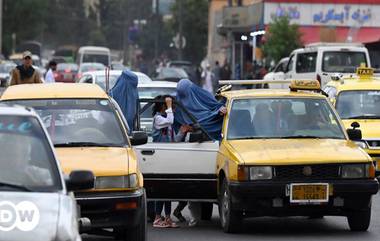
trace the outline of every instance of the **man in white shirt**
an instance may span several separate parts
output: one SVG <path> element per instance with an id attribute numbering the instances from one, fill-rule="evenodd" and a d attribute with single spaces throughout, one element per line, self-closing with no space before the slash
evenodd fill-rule
<path id="1" fill-rule="evenodd" d="M 54 61 L 50 61 L 49 64 L 49 68 L 45 76 L 45 83 L 53 83 L 55 82 L 54 71 L 56 71 L 57 65 L 58 64 Z"/>

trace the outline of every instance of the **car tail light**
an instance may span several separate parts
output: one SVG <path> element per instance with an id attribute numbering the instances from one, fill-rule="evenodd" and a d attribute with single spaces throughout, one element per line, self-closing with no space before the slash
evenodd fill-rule
<path id="1" fill-rule="evenodd" d="M 57 79 L 59 77 L 59 73 L 55 72 L 54 71 L 54 75 L 53 73 L 55 79 Z"/>
<path id="2" fill-rule="evenodd" d="M 321 85 L 321 77 L 318 73 L 316 76 L 316 78 Z"/>

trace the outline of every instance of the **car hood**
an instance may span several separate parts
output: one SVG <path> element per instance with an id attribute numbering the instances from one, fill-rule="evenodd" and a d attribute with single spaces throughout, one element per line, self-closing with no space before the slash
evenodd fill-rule
<path id="1" fill-rule="evenodd" d="M 342 120 L 344 124 L 345 128 L 351 128 L 351 123 L 356 122 L 358 122 L 360 125 L 360 130 L 362 131 L 362 135 L 363 139 L 372 139 L 372 138 L 376 139 L 380 139 L 380 119 L 364 119 L 366 120 L 360 119 L 344 119 L 346 120 Z"/>
<path id="2" fill-rule="evenodd" d="M 285 165 L 308 164 L 340 163 L 341 162 L 365 162 L 369 161 L 368 157 L 364 151 L 359 148 L 352 142 L 345 140 L 323 139 L 262 139 L 258 140 L 237 140 L 229 141 L 233 153 L 235 153 L 238 159 L 245 164 L 272 165 Z"/>
<path id="3" fill-rule="evenodd" d="M 5 240 L 9 241 L 18 240 L 38 241 L 45 240 L 55 240 L 57 232 L 60 202 L 60 194 L 56 193 L 15 192 L 6 191 L 0 190 L 0 219 L 1 217 L 0 226 L 1 240 Z"/>
<path id="4" fill-rule="evenodd" d="M 95 176 L 103 176 L 124 175 L 128 167 L 128 160 L 129 154 L 127 148 L 111 147 L 76 147 L 64 148 L 56 148 L 57 155 L 62 167 L 65 174 L 69 174 L 72 170 L 89 170 L 93 172 Z M 133 167 L 131 163 L 130 169 Z"/>

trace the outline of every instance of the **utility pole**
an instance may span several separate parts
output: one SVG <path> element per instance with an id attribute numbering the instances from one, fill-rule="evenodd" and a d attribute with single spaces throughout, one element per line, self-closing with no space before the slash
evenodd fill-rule
<path id="1" fill-rule="evenodd" d="M 179 4 L 179 47 L 178 56 L 178 60 L 182 60 L 183 56 L 183 0 L 177 0 Z"/>
<path id="2" fill-rule="evenodd" d="M 157 61 L 158 55 L 159 43 L 160 35 L 160 31 L 161 23 L 160 25 L 161 17 L 159 12 L 159 8 L 160 0 L 154 0 L 155 2 L 155 12 L 156 18 L 155 39 L 155 43 L 154 56 Z"/>

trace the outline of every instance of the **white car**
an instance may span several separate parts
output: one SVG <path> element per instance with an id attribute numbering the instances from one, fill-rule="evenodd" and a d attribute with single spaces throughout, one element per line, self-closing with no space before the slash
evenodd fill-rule
<path id="1" fill-rule="evenodd" d="M 101 88 L 106 89 L 106 74 L 105 70 L 101 71 L 97 71 L 87 72 L 83 73 L 81 77 L 78 82 L 81 83 L 87 83 L 98 84 Z M 109 89 L 110 89 L 115 85 L 116 81 L 121 74 L 122 74 L 122 70 L 110 70 L 109 75 Z M 142 73 L 138 72 L 133 72 L 137 75 L 138 79 L 138 83 L 152 82 L 152 79 L 150 78 L 146 75 Z"/>
<path id="2" fill-rule="evenodd" d="M 263 80 L 267 81 L 278 80 L 284 80 L 285 78 L 285 72 L 289 59 L 287 56 L 286 58 L 282 58 L 271 72 L 267 73 L 263 78 Z M 269 88 L 273 89 L 274 88 L 284 89 L 289 87 L 289 86 L 288 82 L 287 84 L 269 84 Z"/>
<path id="3" fill-rule="evenodd" d="M 77 205 L 72 191 L 94 188 L 94 177 L 91 171 L 73 171 L 68 178 L 64 179 L 60 165 L 56 158 L 52 143 L 45 128 L 44 128 L 41 120 L 35 112 L 29 108 L 0 105 L 0 223 L 1 240 L 27 240 L 31 241 L 52 240 L 61 240 L 80 241 L 78 221 Z"/>
<path id="4" fill-rule="evenodd" d="M 297 49 L 292 52 L 290 56 L 285 75 L 285 79 L 317 79 L 323 88 L 331 79 L 331 75 L 337 73 L 348 74 L 352 74 L 356 72 L 356 68 L 361 66 L 361 64 L 365 64 L 367 67 L 371 67 L 369 54 L 367 49 L 363 44 L 349 43 L 315 43 L 304 46 L 306 48 Z"/>

